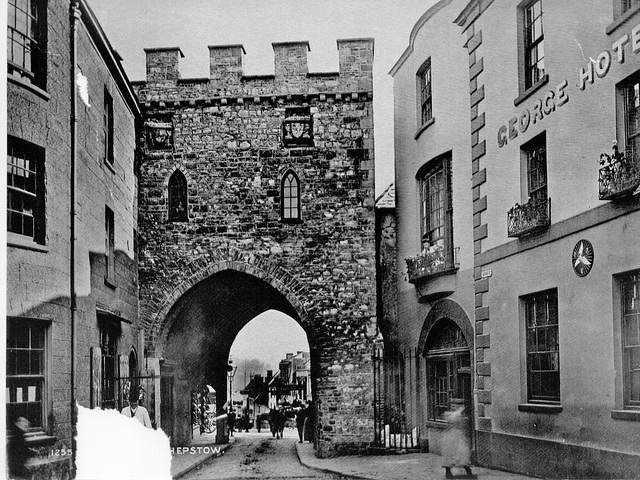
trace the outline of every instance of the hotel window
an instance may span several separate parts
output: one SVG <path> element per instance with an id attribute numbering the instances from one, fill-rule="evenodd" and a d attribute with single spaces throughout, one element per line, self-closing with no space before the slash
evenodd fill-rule
<path id="1" fill-rule="evenodd" d="M 113 149 L 114 141 L 113 99 L 105 87 L 104 94 L 103 128 L 103 161 L 113 167 L 114 159 L 114 153 Z"/>
<path id="2" fill-rule="evenodd" d="M 522 150 L 523 155 L 526 159 L 527 177 L 527 190 L 529 199 L 534 203 L 541 201 L 546 201 L 548 197 L 547 184 L 546 138 L 545 133 L 535 138 L 524 146 Z"/>
<path id="3" fill-rule="evenodd" d="M 623 379 L 624 391 L 624 408 L 640 409 L 640 271 L 636 271 L 622 277 L 620 282 L 622 306 L 622 343 L 624 375 Z"/>
<path id="4" fill-rule="evenodd" d="M 298 177 L 293 170 L 288 170 L 283 177 L 281 185 L 281 218 L 284 223 L 295 223 L 301 221 L 300 200 L 300 183 Z"/>
<path id="5" fill-rule="evenodd" d="M 432 82 L 431 59 L 430 57 L 422 66 L 417 73 L 418 81 L 420 104 L 420 125 L 423 125 L 430 121 L 433 117 L 432 102 Z"/>
<path id="6" fill-rule="evenodd" d="M 471 362 L 469 349 L 460 328 L 452 320 L 442 319 L 434 326 L 427 340 L 426 349 L 427 379 L 428 407 L 428 421 L 445 421 L 445 412 L 452 410 L 453 404 L 462 405 L 468 408 L 471 404 Z M 469 409 L 465 413 L 466 417 L 471 413 Z"/>
<path id="7" fill-rule="evenodd" d="M 115 279 L 115 254 L 114 213 L 109 207 L 105 207 L 105 264 L 106 268 L 105 275 L 105 279 L 113 282 Z"/>
<path id="8" fill-rule="evenodd" d="M 524 89 L 527 90 L 532 87 L 543 78 L 545 74 L 544 49 L 544 36 L 542 18 L 542 0 L 536 0 L 522 7 L 523 23 L 523 43 L 524 47 L 523 51 L 524 61 Z"/>
<path id="9" fill-rule="evenodd" d="M 640 6 L 640 0 L 617 0 L 618 6 L 619 4 L 619 9 L 616 16 L 622 15 L 628 11 L 636 7 Z"/>
<path id="10" fill-rule="evenodd" d="M 176 170 L 170 178 L 168 187 L 169 199 L 169 221 L 176 222 L 184 222 L 188 220 L 187 205 L 187 181 L 182 171 Z"/>
<path id="11" fill-rule="evenodd" d="M 46 12 L 47 2 L 43 0 L 9 0 L 7 22 L 7 49 L 8 73 L 19 76 L 37 87 L 44 89 L 46 85 Z"/>
<path id="12" fill-rule="evenodd" d="M 116 379 L 117 343 L 118 333 L 116 329 L 105 326 L 101 326 L 100 331 L 101 365 L 101 409 L 116 409 Z"/>
<path id="13" fill-rule="evenodd" d="M 527 384 L 527 397 L 529 403 L 543 403 L 547 402 L 558 403 L 560 399 L 560 384 L 557 291 L 553 290 L 531 295 L 523 298 L 525 321 Z"/>
<path id="14" fill-rule="evenodd" d="M 629 159 L 639 160 L 640 150 L 640 73 L 637 73 L 629 79 L 618 86 L 618 95 L 619 101 L 622 107 L 622 115 L 624 118 L 623 127 L 619 129 L 620 135 L 624 141 L 624 152 Z"/>
<path id="15" fill-rule="evenodd" d="M 453 243 L 452 219 L 451 184 L 451 155 L 446 155 L 427 164 L 427 170 L 419 174 L 421 209 L 421 236 L 423 248 L 435 248 L 446 255 L 451 255 L 448 259 L 452 259 Z"/>
<path id="16" fill-rule="evenodd" d="M 6 384 L 6 416 L 7 426 L 11 425 L 17 418 L 22 417 L 26 418 L 32 428 L 43 428 L 45 419 L 45 386 L 46 380 L 45 373 L 46 369 L 45 344 L 46 324 L 21 318 L 7 318 L 7 344 L 6 353 L 7 357 Z"/>
<path id="17" fill-rule="evenodd" d="M 7 172 L 7 231 L 32 238 L 37 243 L 44 244 L 45 208 L 44 167 L 45 150 L 28 142 L 9 136 L 8 141 Z"/>

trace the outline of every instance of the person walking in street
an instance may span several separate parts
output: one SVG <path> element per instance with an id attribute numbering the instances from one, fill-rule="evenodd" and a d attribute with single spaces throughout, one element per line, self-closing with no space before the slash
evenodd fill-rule
<path id="1" fill-rule="evenodd" d="M 131 393 L 130 398 L 130 402 L 129 406 L 123 408 L 121 412 L 125 416 L 133 418 L 134 417 L 147 428 L 153 428 L 147 409 L 139 404 L 140 391 L 137 387 L 133 387 Z"/>
<path id="2" fill-rule="evenodd" d="M 300 408 L 296 414 L 296 424 L 298 432 L 299 438 L 299 443 L 303 443 L 304 439 L 304 428 L 305 422 L 307 415 L 307 411 L 303 403 Z"/>
<path id="3" fill-rule="evenodd" d="M 232 436 L 233 438 L 233 432 L 234 434 L 236 415 L 234 409 L 231 409 L 228 415 L 228 426 L 231 438 Z"/>

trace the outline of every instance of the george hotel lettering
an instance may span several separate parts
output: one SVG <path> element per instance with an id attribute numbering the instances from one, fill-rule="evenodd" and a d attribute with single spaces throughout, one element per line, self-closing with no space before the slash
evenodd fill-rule
<path id="1" fill-rule="evenodd" d="M 510 119 L 507 125 L 502 125 L 499 129 L 497 135 L 498 146 L 503 147 L 511 140 L 515 139 L 519 133 L 525 133 L 531 124 L 535 124 L 569 101 L 569 95 L 565 90 L 568 85 L 568 81 L 564 80 L 553 90 L 548 91 L 544 97 L 537 100 L 532 110 L 525 109 L 517 116 Z M 624 34 L 612 44 L 612 52 L 604 49 L 595 59 L 591 58 L 587 65 L 579 69 L 577 87 L 582 91 L 586 90 L 588 84 L 593 84 L 596 78 L 604 78 L 608 74 L 614 60 L 621 64 L 625 63 L 626 53 L 629 50 L 635 54 L 640 53 L 640 24 L 632 29 L 630 34 Z"/>

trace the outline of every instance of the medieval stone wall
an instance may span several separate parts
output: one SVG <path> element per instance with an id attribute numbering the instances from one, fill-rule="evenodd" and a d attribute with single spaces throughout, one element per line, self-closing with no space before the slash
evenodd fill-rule
<path id="1" fill-rule="evenodd" d="M 147 50 L 147 81 L 135 85 L 145 117 L 140 144 L 140 259 L 141 323 L 150 333 L 148 348 L 151 353 L 162 349 L 163 314 L 174 299 L 176 287 L 189 282 L 194 261 L 206 265 L 218 258 L 219 251 L 247 252 L 286 272 L 302 286 L 297 294 L 312 326 L 318 420 L 318 454 L 324 456 L 360 450 L 373 440 L 371 345 L 375 335 L 376 303 L 374 221 L 374 172 L 372 82 L 373 40 L 339 40 L 340 73 L 309 74 L 306 63 L 307 42 L 275 44 L 275 75 L 242 77 L 242 46 L 210 47 L 211 69 L 210 79 L 181 80 L 177 64 L 182 52 L 178 49 Z M 308 107 L 312 123 L 312 144 L 283 145 L 283 124 L 289 108 Z M 281 220 L 281 183 L 283 174 L 291 168 L 300 180 L 301 222 L 284 224 Z M 169 222 L 168 181 L 177 169 L 186 177 L 188 191 L 188 221 Z"/>

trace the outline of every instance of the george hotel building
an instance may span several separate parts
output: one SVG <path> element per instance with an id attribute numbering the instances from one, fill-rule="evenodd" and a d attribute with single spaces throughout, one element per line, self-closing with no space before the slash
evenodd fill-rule
<path id="1" fill-rule="evenodd" d="M 462 403 L 468 423 L 468 443 L 474 464 L 541 476 L 632 477 L 640 470 L 640 142 L 640 2 L 632 0 L 565 1 L 442 0 L 425 13 L 413 29 L 408 47 L 391 72 L 395 84 L 397 264 L 397 324 L 384 343 L 404 353 L 402 402 L 406 417 L 405 431 L 417 432 L 422 447 L 440 453 L 445 413 Z"/>

